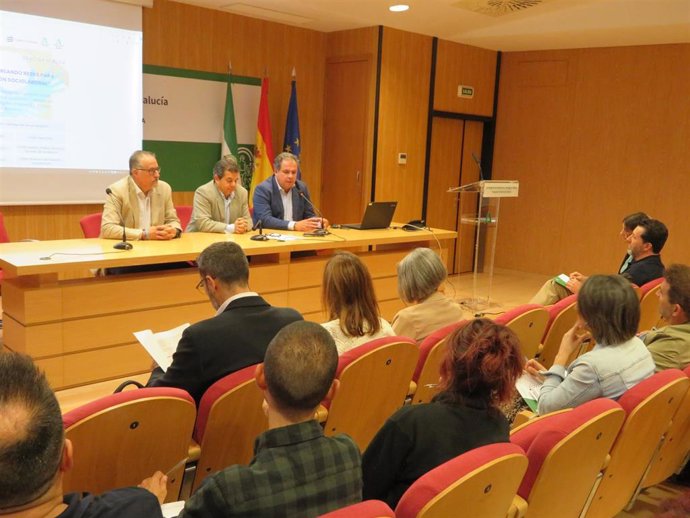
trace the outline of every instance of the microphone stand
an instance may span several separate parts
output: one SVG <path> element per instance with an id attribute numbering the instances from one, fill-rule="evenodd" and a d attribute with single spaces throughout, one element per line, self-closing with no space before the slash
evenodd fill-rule
<path id="1" fill-rule="evenodd" d="M 262 220 L 260 220 L 253 226 L 252 231 L 256 230 L 258 227 L 259 233 L 259 234 L 251 236 L 249 240 L 260 241 L 267 241 L 269 240 L 268 236 L 264 235 L 263 235 L 262 231 L 263 223 L 262 225 Z"/>
<path id="2" fill-rule="evenodd" d="M 300 197 L 311 206 L 320 218 L 321 220 L 321 228 L 315 230 L 311 232 L 304 233 L 303 236 L 314 237 L 323 237 L 329 235 L 330 233 L 324 226 L 323 222 L 324 218 L 322 212 L 307 198 L 302 190 L 298 186 L 295 182 L 295 187 L 298 192 Z"/>
<path id="3" fill-rule="evenodd" d="M 125 228 L 123 215 L 120 212 L 120 221 L 123 230 L 122 235 L 122 241 L 114 245 L 113 248 L 119 250 L 130 250 L 134 247 L 131 243 L 127 242 L 126 235 L 126 228 Z M 112 197 L 112 190 L 109 188 L 106 189 L 106 194 Z"/>

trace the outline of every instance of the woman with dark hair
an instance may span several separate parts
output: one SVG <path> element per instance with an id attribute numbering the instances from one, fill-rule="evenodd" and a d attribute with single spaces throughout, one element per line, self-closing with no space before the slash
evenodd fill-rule
<path id="1" fill-rule="evenodd" d="M 528 360 L 526 369 L 531 375 L 544 380 L 538 400 L 538 413 L 542 414 L 565 408 L 570 408 L 600 397 L 617 399 L 627 390 L 654 373 L 655 365 L 651 355 L 644 343 L 635 335 L 640 317 L 640 305 L 636 294 L 629 282 L 620 275 L 596 275 L 588 278 L 581 287 L 577 298 L 578 319 L 575 325 L 565 333 L 553 364 L 547 372 L 536 360 Z M 570 357 L 590 335 L 595 340 L 594 348 L 576 359 L 566 367 Z"/>
<path id="2" fill-rule="evenodd" d="M 440 370 L 440 390 L 431 403 L 405 406 L 388 419 L 369 445 L 363 456 L 363 499 L 382 499 L 392 507 L 396 506 L 402 495 L 414 481 L 430 470 L 463 453 L 480 446 L 509 440 L 509 424 L 497 406 L 513 397 L 516 379 L 521 375 L 524 363 L 517 336 L 511 330 L 488 319 L 475 319 L 455 331 L 448 337 L 448 350 Z"/>
<path id="3" fill-rule="evenodd" d="M 371 277 L 364 263 L 353 253 L 344 251 L 335 253 L 325 267 L 322 285 L 322 304 L 331 321 L 321 324 L 334 338 L 339 354 L 377 338 L 396 335 L 391 325 L 381 317 L 376 299 Z"/>

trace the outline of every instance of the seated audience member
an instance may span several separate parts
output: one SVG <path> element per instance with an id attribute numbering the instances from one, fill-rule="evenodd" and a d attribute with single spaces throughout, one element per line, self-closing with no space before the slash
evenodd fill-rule
<path id="1" fill-rule="evenodd" d="M 435 330 L 462 319 L 463 315 L 461 306 L 443 294 L 443 285 L 447 277 L 447 271 L 445 266 L 438 255 L 429 248 L 416 248 L 402 259 L 397 265 L 398 283 L 398 293 L 403 302 L 410 305 L 399 311 L 393 318 L 392 327 L 397 335 L 409 337 L 420 342 Z"/>
<path id="2" fill-rule="evenodd" d="M 530 301 L 531 304 L 550 305 L 554 304 L 560 300 L 578 291 L 586 277 L 579 272 L 575 271 L 569 275 L 569 280 L 565 287 L 558 283 L 553 278 L 546 281 L 539 291 Z M 625 217 L 622 222 L 622 227 L 618 235 L 627 243 L 635 228 L 645 220 L 649 219 L 645 213 L 641 212 L 636 212 Z M 619 268 L 619 274 L 623 274 L 628 268 L 633 259 L 629 246 Z"/>
<path id="3" fill-rule="evenodd" d="M 180 222 L 173 205 L 171 187 L 160 179 L 161 169 L 153 152 L 139 150 L 134 152 L 129 159 L 130 174 L 110 186 L 111 195 L 107 193 L 102 215 L 101 238 L 122 239 L 124 223 L 127 240 L 169 240 L 180 236 L 182 231 Z"/>
<path id="4" fill-rule="evenodd" d="M 671 368 L 684 369 L 690 364 L 690 267 L 682 264 L 673 264 L 667 268 L 664 274 L 664 280 L 660 286 L 659 294 L 659 313 L 667 325 L 650 331 L 643 336 L 643 340 L 654 360 L 657 371 Z"/>
<path id="5" fill-rule="evenodd" d="M 197 287 L 204 290 L 216 312 L 214 317 L 194 324 L 185 329 L 174 354 L 172 363 L 164 374 L 158 366 L 152 373 L 148 386 L 170 386 L 184 389 L 195 399 L 197 406 L 206 389 L 219 379 L 242 368 L 262 362 L 268 344 L 278 331 L 291 322 L 303 319 L 295 309 L 273 307 L 256 293 L 248 290 L 249 268 L 247 259 L 240 246 L 233 242 L 218 242 L 207 247 L 200 255 L 197 261 L 201 279 Z"/>
<path id="6" fill-rule="evenodd" d="M 253 194 L 253 221 L 256 225 L 260 220 L 265 228 L 284 230 L 294 230 L 302 232 L 310 232 L 322 227 L 322 218 L 317 217 L 311 202 L 309 191 L 306 184 L 297 178 L 299 159 L 294 155 L 288 152 L 283 152 L 276 156 L 274 163 L 274 175 L 257 185 Z M 323 226 L 328 227 L 328 220 L 323 219 Z"/>
<path id="7" fill-rule="evenodd" d="M 12 352 L 0 353 L 0 430 L 0 515 L 22 518 L 46 517 L 69 518 L 151 518 L 162 517 L 160 505 L 166 496 L 167 478 L 159 471 L 137 487 L 121 488 L 96 496 L 85 493 L 63 494 L 63 478 L 73 465 L 73 446 L 65 437 L 60 407 L 45 377 L 27 356 Z"/>
<path id="8" fill-rule="evenodd" d="M 212 180 L 201 186 L 195 191 L 191 218 L 186 230 L 188 232 L 245 233 L 251 226 L 251 219 L 248 207 L 248 192 L 241 184 L 240 171 L 236 160 L 231 154 L 220 159 L 214 166 Z"/>
<path id="9" fill-rule="evenodd" d="M 309 322 L 295 322 L 282 329 L 271 342 L 267 350 L 264 363 L 257 366 L 256 381 L 265 394 L 264 409 L 268 418 L 268 430 L 257 437 L 254 457 L 248 466 L 237 465 L 229 467 L 207 478 L 186 503 L 180 518 L 234 517 L 239 516 L 312 517 L 361 501 L 361 461 L 358 447 L 349 436 L 342 434 L 325 438 L 322 428 L 314 418 L 314 412 L 324 398 L 332 399 L 338 387 L 338 380 L 334 379 L 338 361 L 337 351 L 332 338 L 320 325 Z"/>
<path id="10" fill-rule="evenodd" d="M 520 352 L 518 339 L 512 330 L 486 319 L 475 319 L 462 328 L 455 331 L 448 337 L 448 349 L 440 370 L 440 390 L 431 403 L 403 407 L 390 417 L 371 442 L 363 455 L 362 465 L 364 482 L 363 499 L 381 499 L 394 508 L 405 491 L 423 474 L 456 456 L 483 445 L 509 441 L 509 424 L 497 405 L 512 398 L 517 378 L 521 375 L 524 360 Z"/>
<path id="11" fill-rule="evenodd" d="M 596 275 L 588 278 L 580 290 L 577 303 L 578 319 L 575 325 L 565 333 L 552 367 L 547 371 L 535 360 L 528 360 L 526 370 L 535 377 L 544 380 L 538 400 L 538 414 L 545 414 L 553 411 L 577 406 L 588 401 L 602 397 L 617 399 L 627 390 L 654 373 L 654 362 L 643 342 L 636 336 L 640 315 L 639 299 L 629 282 L 619 275 Z M 578 350 L 590 333 L 595 342 L 594 348 L 576 359 L 566 368 L 568 360 L 573 353 Z"/>
<path id="12" fill-rule="evenodd" d="M 328 262 L 324 271 L 322 285 L 322 304 L 331 320 L 322 324 L 335 340 L 339 354 L 371 340 L 395 334 L 391 326 L 380 314 L 371 277 L 364 263 L 354 253 L 344 251 L 336 253 Z"/>

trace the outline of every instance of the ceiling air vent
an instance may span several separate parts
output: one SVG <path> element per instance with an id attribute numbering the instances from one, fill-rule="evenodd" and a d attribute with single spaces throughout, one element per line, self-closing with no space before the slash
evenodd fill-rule
<path id="1" fill-rule="evenodd" d="M 461 0 L 452 5 L 457 7 L 481 14 L 497 17 L 514 13 L 542 4 L 549 2 L 551 0 Z"/>

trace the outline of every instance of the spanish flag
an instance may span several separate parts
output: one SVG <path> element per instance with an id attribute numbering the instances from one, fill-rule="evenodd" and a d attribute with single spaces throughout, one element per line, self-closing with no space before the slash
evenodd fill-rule
<path id="1" fill-rule="evenodd" d="M 268 102 L 268 78 L 262 78 L 261 93 L 258 118 L 256 140 L 254 151 L 254 169 L 249 196 L 249 202 L 252 206 L 253 193 L 256 186 L 274 173 L 272 168 L 274 156 L 272 141 Z"/>

